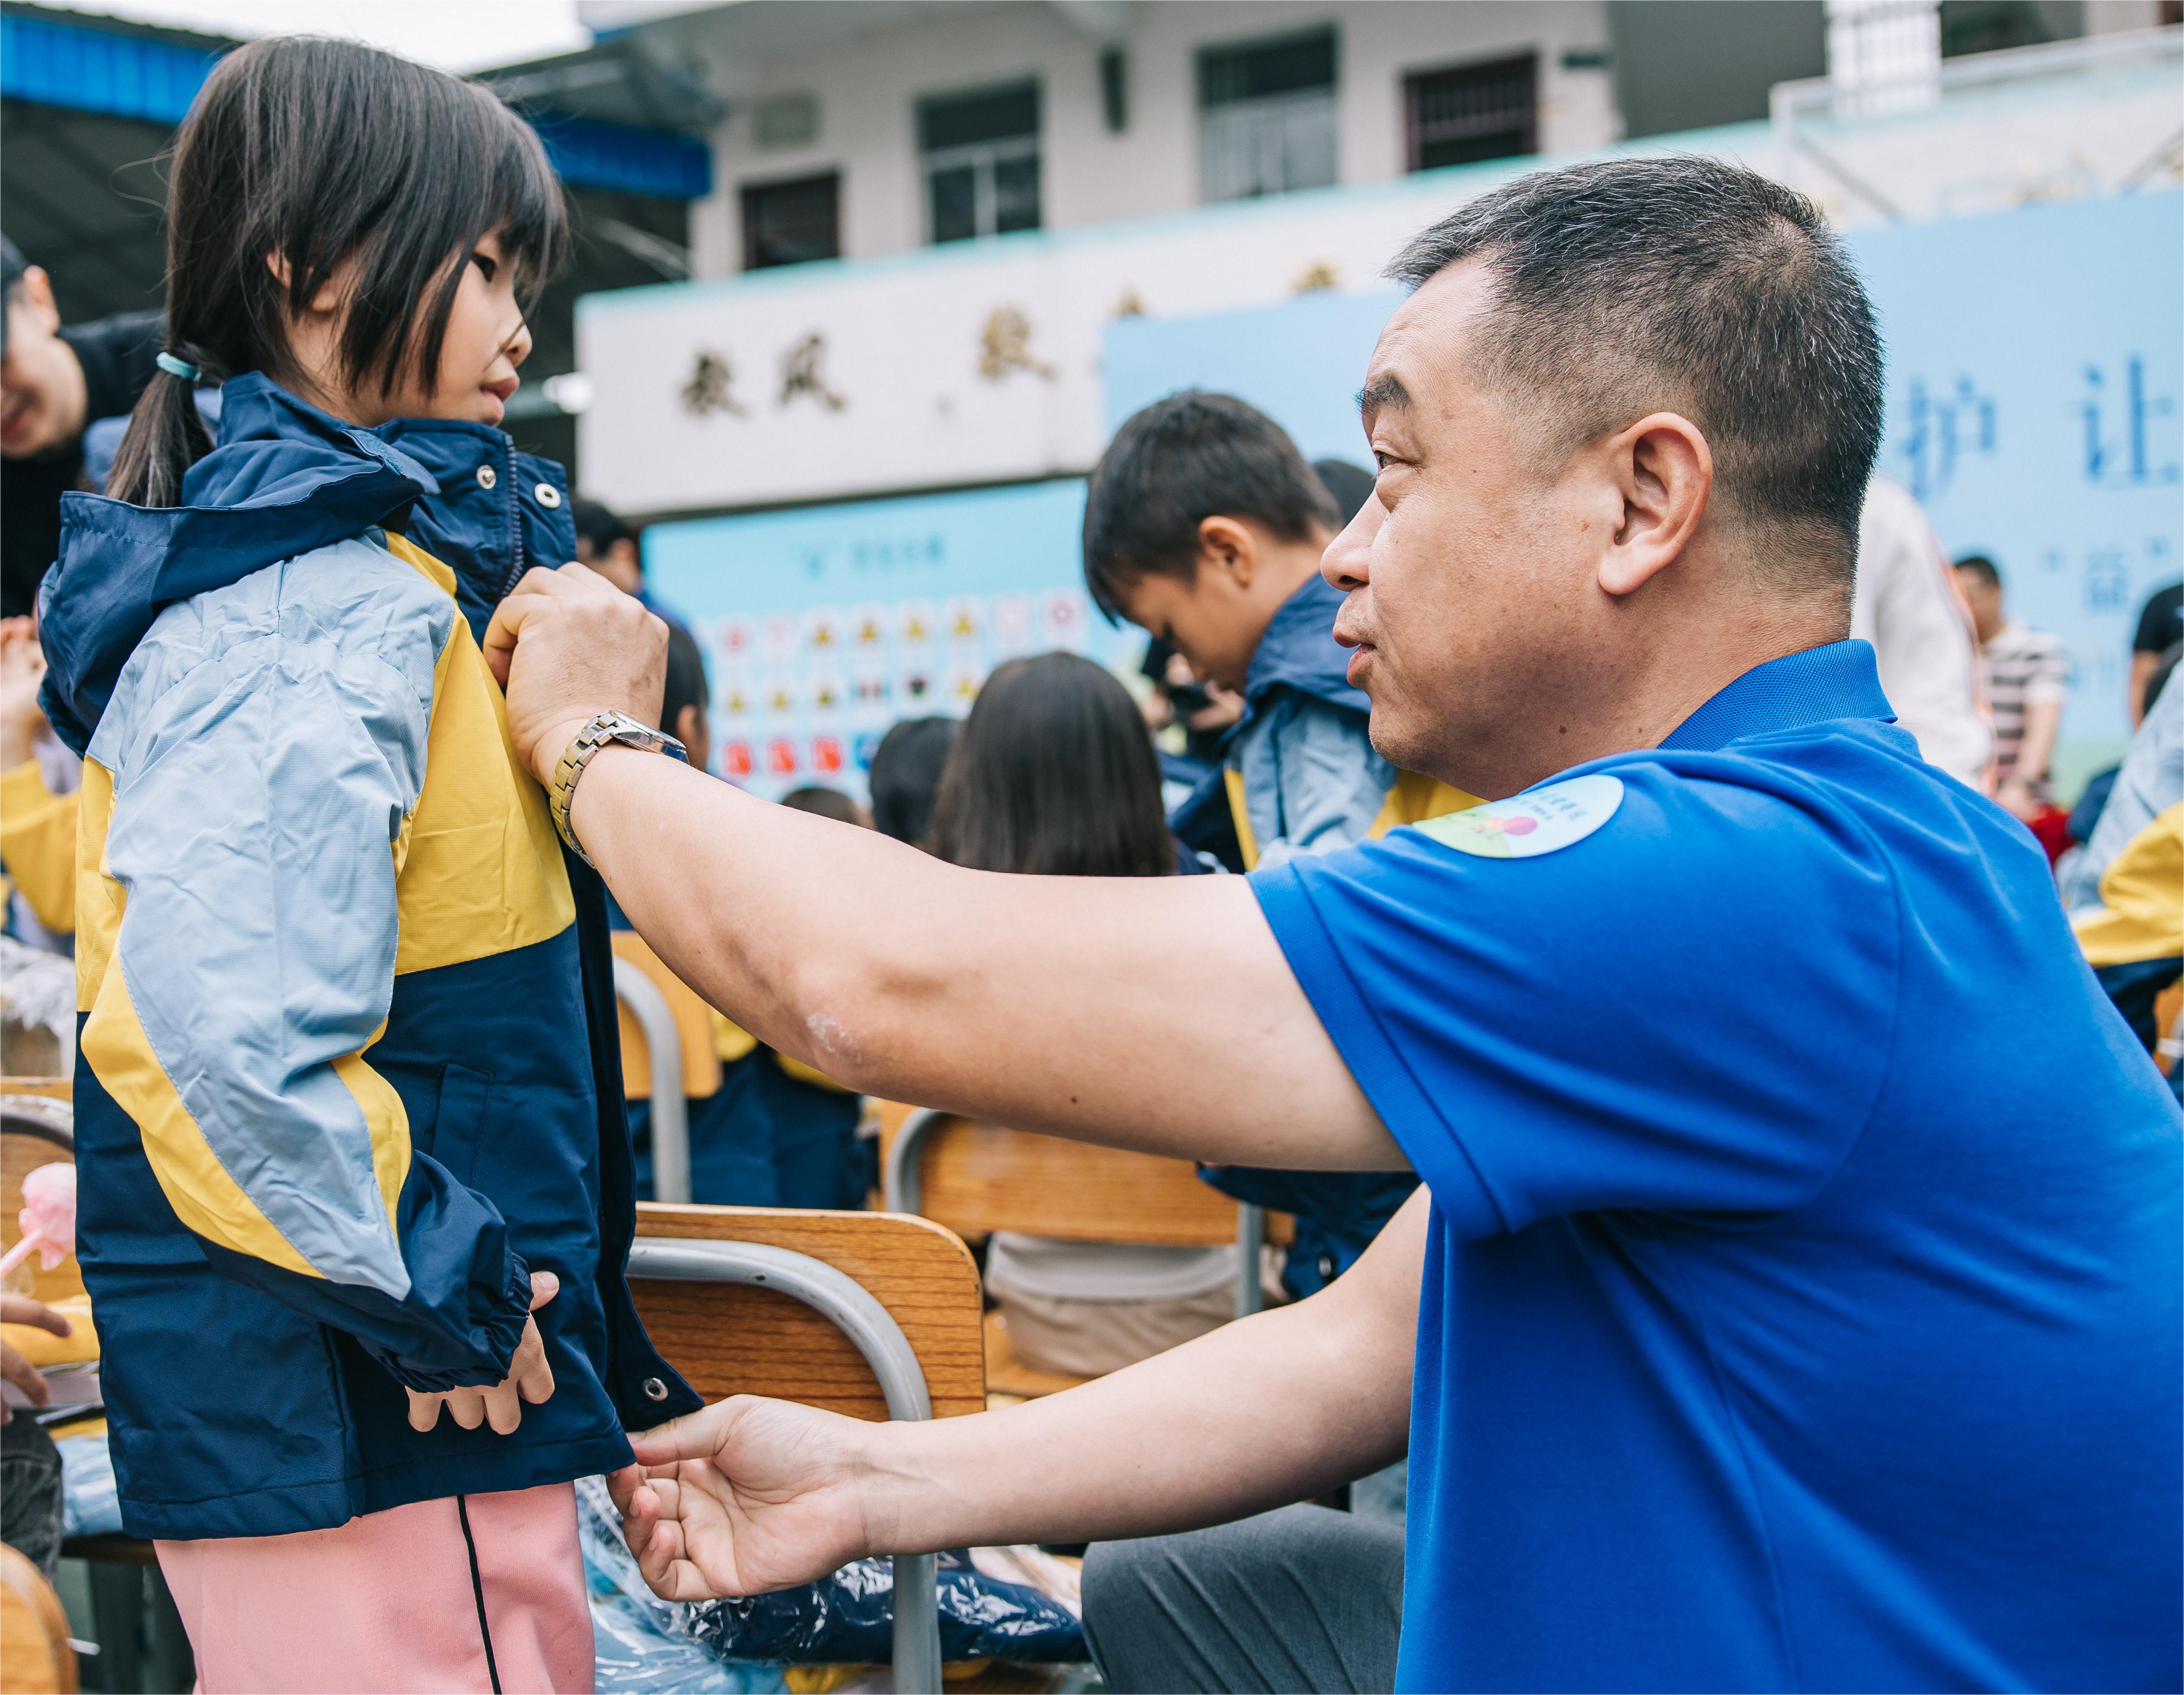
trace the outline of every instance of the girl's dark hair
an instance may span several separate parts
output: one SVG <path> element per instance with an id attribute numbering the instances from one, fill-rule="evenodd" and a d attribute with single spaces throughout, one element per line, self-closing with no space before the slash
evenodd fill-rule
<path id="1" fill-rule="evenodd" d="M 564 197 L 535 132 L 487 89 L 359 44 L 300 36 L 253 42 L 222 58 L 200 92 L 173 145 L 167 213 L 166 346 L 214 382 L 254 370 L 292 381 L 284 320 L 302 312 L 344 261 L 354 261 L 338 351 L 343 377 L 353 385 L 376 375 L 384 395 L 407 370 L 436 373 L 448 316 L 472 246 L 497 234 L 526 312 L 565 257 L 569 238 Z M 183 473 L 211 447 L 184 377 L 156 375 L 133 411 L 108 486 L 114 497 L 145 506 L 176 504 Z M 269 262 L 286 262 L 285 287 Z"/>
<path id="2" fill-rule="evenodd" d="M 1123 684 L 1097 664 L 1070 653 L 1054 653 L 1005 663 L 988 677 L 949 758 L 936 797 L 928 846 L 936 856 L 973 869 L 1042 875 L 1155 875 L 1173 874 L 1175 860 L 1162 804 L 1160 768 L 1144 718 Z"/>

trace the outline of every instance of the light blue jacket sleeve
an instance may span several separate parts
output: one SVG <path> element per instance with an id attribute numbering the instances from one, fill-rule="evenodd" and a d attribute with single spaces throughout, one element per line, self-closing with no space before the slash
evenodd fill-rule
<path id="1" fill-rule="evenodd" d="M 443 1388 L 502 1375 L 527 1309 L 528 1279 L 496 1209 L 410 1148 L 400 1098 L 361 1058 L 389 1015 L 398 931 L 394 848 L 424 783 L 436 660 L 459 613 L 448 596 L 382 548 L 361 539 L 323 549 L 167 609 L 128 664 L 89 752 L 114 778 L 106 862 L 126 896 L 112 964 L 127 989 L 126 1009 L 102 1003 L 85 1031 L 85 1058 L 135 1118 L 163 1186 L 216 1266 L 354 1334 L 411 1387 Z"/>
<path id="2" fill-rule="evenodd" d="M 1320 854 L 1364 841 L 1396 778 L 1395 768 L 1373 751 L 1365 716 L 1286 688 L 1273 695 L 1246 727 L 1236 755 L 1244 783 L 1245 809 L 1256 842 L 1257 868 L 1275 865 L 1296 854 Z"/>

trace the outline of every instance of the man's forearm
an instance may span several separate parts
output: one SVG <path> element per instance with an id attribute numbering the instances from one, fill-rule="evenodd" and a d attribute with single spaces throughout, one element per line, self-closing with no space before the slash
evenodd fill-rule
<path id="1" fill-rule="evenodd" d="M 742 1026 L 851 1088 L 1034 1129 L 1151 1151 L 1253 1165 L 1400 1169 L 1402 1159 L 1341 1064 L 1241 879 L 1048 878 L 965 871 L 868 831 L 765 803 L 656 755 L 610 747 L 593 759 L 577 790 L 571 823 L 633 924 L 681 978 Z"/>
<path id="2" fill-rule="evenodd" d="M 873 1552 L 926 1552 L 951 1547 L 1120 1539 L 1201 1527 L 1313 1497 L 1401 1458 L 1406 1448 L 1427 1196 L 1421 1189 L 1350 1273 L 1310 1301 L 1259 1314 L 1077 1389 L 994 1413 L 925 1423 L 874 1425 L 865 1490 Z"/>

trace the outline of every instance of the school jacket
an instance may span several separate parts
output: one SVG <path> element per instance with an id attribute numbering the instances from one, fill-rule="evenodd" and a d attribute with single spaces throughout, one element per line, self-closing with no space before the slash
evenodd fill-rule
<path id="1" fill-rule="evenodd" d="M 62 554 L 41 588 L 47 715 L 84 760 L 77 889 L 79 1256 L 95 1311 L 125 1530 L 145 1538 L 257 1536 L 315 1529 L 420 1499 L 554 1483 L 627 1463 L 624 1433 L 700 1404 L 646 1340 L 624 1281 L 634 1209 L 602 885 L 558 844 L 540 788 L 513 758 L 502 698 L 476 643 L 493 608 L 528 566 L 573 554 L 563 475 L 488 427 L 428 420 L 351 428 L 253 374 L 226 384 L 218 447 L 187 473 L 180 507 L 151 510 L 87 494 L 65 497 Z M 513 1434 L 408 1427 L 404 1391 L 493 1384 L 506 1375 L 538 1268 L 560 1276 L 560 1295 L 538 1314 L 557 1389 Z"/>
<path id="2" fill-rule="evenodd" d="M 1232 871 L 1249 870 L 1302 853 L 1324 853 L 1384 835 L 1389 829 L 1475 805 L 1478 798 L 1421 774 L 1401 770 L 1377 754 L 1369 739 L 1370 698 L 1346 680 L 1348 653 L 1334 640 L 1331 628 L 1345 597 L 1315 574 L 1278 608 L 1253 653 L 1245 680 L 1245 711 L 1223 742 L 1220 764 L 1170 815 L 1171 829 L 1187 847 L 1211 853 Z"/>
<path id="3" fill-rule="evenodd" d="M 1329 852 L 1408 823 L 1476 804 L 1475 797 L 1418 774 L 1399 770 L 1373 751 L 1368 734 L 1371 700 L 1346 680 L 1347 653 L 1331 635 L 1342 594 L 1315 574 L 1277 609 L 1252 656 L 1245 686 L 1245 710 L 1224 746 L 1223 763 L 1176 811 L 1170 822 L 1178 838 L 1240 872 L 1300 853 Z M 1283 1283 L 1295 1299 L 1315 1292 L 1352 1264 L 1417 1185 L 1409 1173 L 1306 1172 L 1238 1167 L 1201 1167 L 1203 1179 L 1233 1198 L 1293 1214 L 1297 1231 L 1284 1260 Z"/>

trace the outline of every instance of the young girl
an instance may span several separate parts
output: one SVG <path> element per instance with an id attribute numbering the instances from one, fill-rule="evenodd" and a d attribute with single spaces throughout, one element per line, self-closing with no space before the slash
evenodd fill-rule
<path id="1" fill-rule="evenodd" d="M 1158 762 L 1140 712 L 1120 682 L 1090 659 L 1057 652 L 1001 664 L 987 680 L 949 755 L 934 801 L 928 845 L 938 857 L 975 869 L 1039 875 L 1165 875 L 1176 870 L 1176 852 L 1162 814 Z M 986 1279 L 1007 1320 L 1012 1351 L 1035 1369 L 1082 1376 L 1113 1371 L 1216 1328 L 1234 1314 L 1234 1249 L 1079 1242 L 997 1231 L 989 1243 Z"/>
<path id="2" fill-rule="evenodd" d="M 699 1404 L 645 1340 L 622 1275 L 633 1220 L 603 897 L 597 878 L 557 842 L 543 794 L 508 750 L 503 703 L 475 638 L 526 566 L 574 553 L 560 470 L 515 453 L 498 427 L 530 343 L 522 314 L 566 245 L 562 200 L 536 136 L 483 89 L 349 43 L 276 38 L 235 51 L 212 74 L 176 139 L 170 187 L 166 351 L 118 452 L 109 497 L 66 497 L 62 557 L 41 590 L 48 716 L 85 759 L 78 886 L 80 1257 L 96 1309 L 125 1529 L 155 1539 L 208 1691 L 589 1689 L 593 1659 L 570 1480 L 627 1462 L 624 1431 Z M 191 391 L 224 381 L 218 445 L 207 440 Z"/>

